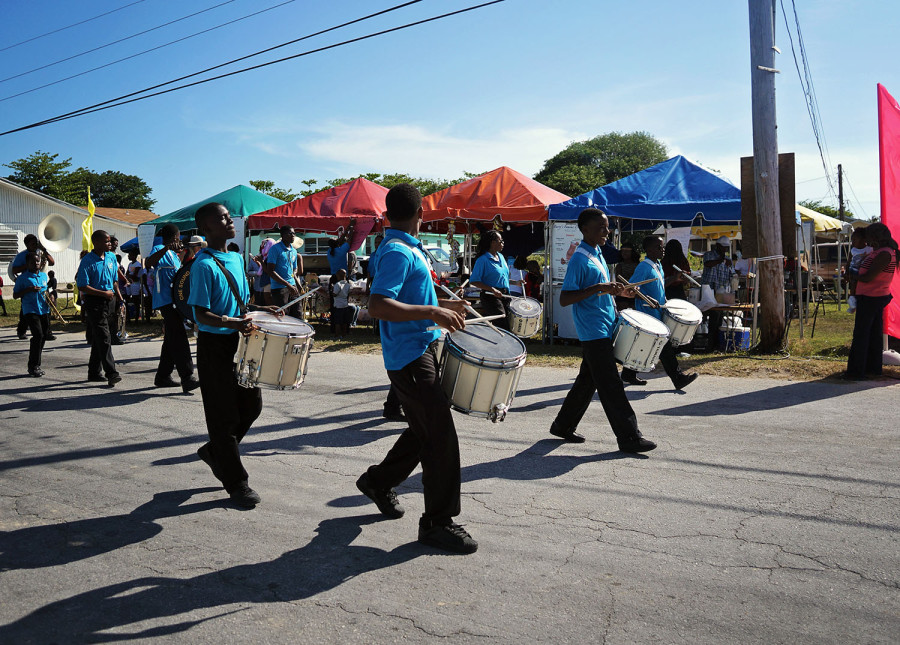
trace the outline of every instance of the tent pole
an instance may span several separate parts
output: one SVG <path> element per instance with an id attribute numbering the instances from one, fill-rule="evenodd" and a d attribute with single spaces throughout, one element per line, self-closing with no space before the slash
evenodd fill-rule
<path id="1" fill-rule="evenodd" d="M 552 280 L 550 276 L 550 245 L 552 237 L 552 229 L 556 222 L 548 221 L 545 231 L 544 265 L 542 271 L 544 275 L 543 285 L 544 317 L 543 326 L 544 324 L 543 343 L 553 345 L 553 320 L 554 312 L 553 308 L 552 285 Z"/>
<path id="2" fill-rule="evenodd" d="M 798 305 L 798 318 L 799 336 L 802 340 L 804 336 L 804 328 L 803 330 L 804 321 L 800 307 L 802 307 L 803 303 L 802 283 L 801 280 L 802 276 L 801 263 L 802 257 L 801 242 L 803 241 L 802 224 L 797 227 L 797 258 L 795 266 L 797 299 Z"/>

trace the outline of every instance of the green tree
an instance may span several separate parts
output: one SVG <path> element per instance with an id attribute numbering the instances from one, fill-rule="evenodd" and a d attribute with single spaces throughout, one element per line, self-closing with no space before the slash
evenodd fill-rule
<path id="1" fill-rule="evenodd" d="M 274 181 L 264 180 L 250 180 L 250 185 L 257 190 L 275 198 L 279 199 L 285 202 L 292 202 L 301 195 L 293 192 L 292 189 L 285 189 L 275 186 Z"/>
<path id="2" fill-rule="evenodd" d="M 92 197 L 96 206 L 150 210 L 157 201 L 149 197 L 152 190 L 140 177 L 116 171 L 108 170 L 96 175 L 90 184 Z"/>
<path id="3" fill-rule="evenodd" d="M 574 196 L 612 182 L 668 159 L 668 151 L 664 144 L 645 131 L 628 133 L 612 132 L 584 141 L 574 142 L 546 161 L 543 167 L 533 178 L 564 194 Z"/>
<path id="4" fill-rule="evenodd" d="M 56 161 L 59 155 L 38 151 L 25 158 L 16 160 L 3 165 L 16 171 L 6 178 L 11 181 L 49 196 L 59 199 L 66 199 L 68 193 L 67 170 L 71 165 L 71 158 L 60 161 Z"/>
<path id="5" fill-rule="evenodd" d="M 798 202 L 798 204 L 805 207 L 828 216 L 840 219 L 838 209 L 823 203 L 822 200 L 802 200 Z M 844 220 L 848 221 L 856 218 L 854 214 L 845 208 L 844 213 Z"/>
<path id="6" fill-rule="evenodd" d="M 344 184 L 361 177 L 378 184 L 389 189 L 401 183 L 409 183 L 418 188 L 422 195 L 426 196 L 444 189 L 448 187 L 468 180 L 482 173 L 464 172 L 462 177 L 452 180 L 415 177 L 405 173 L 392 173 L 388 174 L 374 173 L 367 173 L 348 178 L 334 178 L 325 182 L 319 186 L 318 180 L 310 179 L 300 182 L 308 186 L 309 190 L 301 190 L 303 197 Z"/>

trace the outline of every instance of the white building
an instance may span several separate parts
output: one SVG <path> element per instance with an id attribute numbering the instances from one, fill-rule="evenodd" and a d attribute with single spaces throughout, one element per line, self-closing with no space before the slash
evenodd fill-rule
<path id="1" fill-rule="evenodd" d="M 8 266 L 16 254 L 25 249 L 23 239 L 28 234 L 34 234 L 54 257 L 56 264 L 53 268 L 60 285 L 74 281 L 82 247 L 82 223 L 88 215 L 87 210 L 48 196 L 0 177 L 0 271 L 8 285 Z M 120 209 L 98 209 L 94 217 L 94 230 L 102 229 L 116 236 L 122 244 L 136 236 L 138 222 L 124 221 L 108 216 Z M 137 213 L 149 213 L 148 219 L 156 216 L 146 211 L 137 211 Z M 101 215 L 101 210 L 108 214 Z"/>

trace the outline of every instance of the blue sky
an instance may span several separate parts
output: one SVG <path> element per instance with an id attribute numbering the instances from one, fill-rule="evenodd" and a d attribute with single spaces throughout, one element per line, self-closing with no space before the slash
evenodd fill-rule
<path id="1" fill-rule="evenodd" d="M 498 5 L 111 110 L 0 137 L 0 164 L 43 150 L 72 158 L 73 165 L 140 175 L 152 188 L 156 213 L 166 213 L 253 178 L 300 190 L 303 178 L 324 180 L 367 172 L 407 172 L 412 175 L 449 178 L 506 165 L 530 175 L 568 143 L 611 131 L 645 130 L 666 143 L 670 151 L 717 170 L 738 184 L 739 158 L 752 153 L 748 9 L 743 0 L 613 2 L 597 0 L 508 0 Z M 851 209 L 870 218 L 879 212 L 877 151 L 876 82 L 900 98 L 900 69 L 896 64 L 896 28 L 900 23 L 900 4 L 868 1 L 795 0 L 832 165 L 842 164 L 850 185 L 844 190 Z M 22 96 L 0 101 L 0 130 L 4 131 L 152 85 L 394 5 L 385 1 L 295 0 L 276 9 L 158 51 Z M 135 5 L 83 25 L 0 52 L 0 77 L 4 79 L 225 1 L 221 0 L 144 0 Z M 797 198 L 831 201 L 779 6 L 777 18 L 778 59 L 777 96 L 779 151 L 797 153 Z M 0 99 L 274 5 L 285 0 L 235 0 L 198 16 L 51 67 L 0 83 Z M 116 8 L 134 0 L 36 0 L 29 2 L 1 1 L 0 48 Z M 296 53 L 475 4 L 477 0 L 426 0 L 412 6 L 254 59 L 242 66 Z M 793 22 L 791 0 L 784 2 Z"/>

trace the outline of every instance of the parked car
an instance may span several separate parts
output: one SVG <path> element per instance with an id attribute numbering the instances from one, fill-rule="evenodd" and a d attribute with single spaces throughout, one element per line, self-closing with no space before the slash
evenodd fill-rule
<path id="1" fill-rule="evenodd" d="M 434 270 L 439 276 L 443 273 L 451 274 L 457 272 L 458 268 L 455 263 L 451 264 L 450 256 L 447 251 L 439 247 L 430 247 L 424 247 L 430 259 Z"/>

